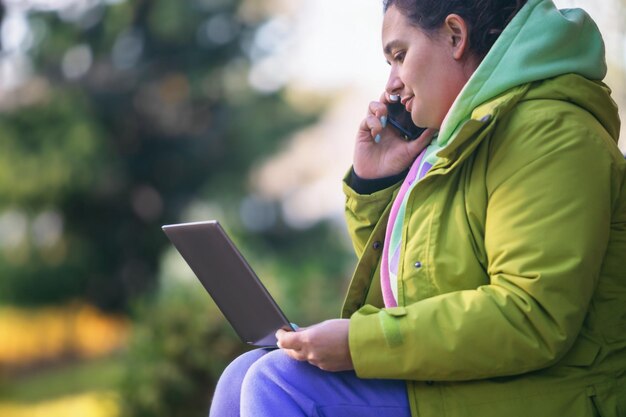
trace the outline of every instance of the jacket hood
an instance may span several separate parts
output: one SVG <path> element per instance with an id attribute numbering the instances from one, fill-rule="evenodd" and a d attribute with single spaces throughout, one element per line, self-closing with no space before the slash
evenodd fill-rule
<path id="1" fill-rule="evenodd" d="M 506 27 L 476 70 L 455 101 L 444 121 L 437 139 L 437 146 L 444 147 L 463 123 L 471 117 L 471 113 L 476 107 L 514 87 L 536 81 L 552 78 L 566 74 L 577 74 L 590 80 L 602 80 L 606 74 L 605 49 L 600 32 L 594 21 L 581 9 L 557 9 L 552 0 L 529 0 Z M 596 90 L 598 85 L 594 83 Z"/>

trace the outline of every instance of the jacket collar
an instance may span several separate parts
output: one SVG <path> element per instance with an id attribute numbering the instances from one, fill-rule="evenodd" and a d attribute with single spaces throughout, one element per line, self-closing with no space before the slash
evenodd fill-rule
<path id="1" fill-rule="evenodd" d="M 428 174 L 444 174 L 448 172 L 466 159 L 496 125 L 497 121 L 510 111 L 526 94 L 530 88 L 531 83 L 516 87 L 490 100 L 475 108 L 471 114 L 471 118 L 462 124 L 457 131 L 453 135 L 451 141 L 448 146 L 441 150 L 437 155 L 439 159 Z"/>

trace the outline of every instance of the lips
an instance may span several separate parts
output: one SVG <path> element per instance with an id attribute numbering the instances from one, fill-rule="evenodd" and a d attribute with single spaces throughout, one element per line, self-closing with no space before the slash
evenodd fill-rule
<path id="1" fill-rule="evenodd" d="M 412 103 L 414 98 L 414 96 L 413 96 L 404 99 L 400 102 L 404 105 L 407 112 L 411 112 Z"/>

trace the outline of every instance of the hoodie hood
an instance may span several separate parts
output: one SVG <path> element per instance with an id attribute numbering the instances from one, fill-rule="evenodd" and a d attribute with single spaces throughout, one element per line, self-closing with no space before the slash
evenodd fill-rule
<path id="1" fill-rule="evenodd" d="M 476 107 L 514 87 L 536 81 L 552 78 L 566 74 L 578 74 L 590 80 L 601 80 L 606 76 L 605 48 L 599 29 L 593 20 L 582 9 L 557 9 L 552 0 L 528 0 L 503 31 L 459 95 L 447 115 L 434 145 L 440 148 L 445 147 L 462 124 L 471 117 L 471 113 Z"/>

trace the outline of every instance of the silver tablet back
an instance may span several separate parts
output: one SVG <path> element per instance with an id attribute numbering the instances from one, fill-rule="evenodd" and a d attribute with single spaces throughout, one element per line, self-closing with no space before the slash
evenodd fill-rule
<path id="1" fill-rule="evenodd" d="M 274 300 L 217 221 L 166 225 L 162 227 L 168 237 L 196 275 L 241 339 L 248 344 L 256 346 L 276 346 L 275 332 L 280 328 L 293 330 L 289 322 Z"/>

